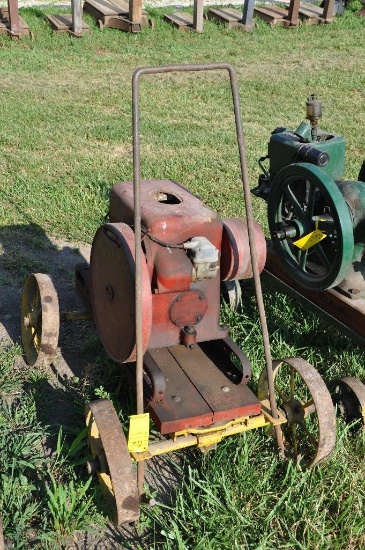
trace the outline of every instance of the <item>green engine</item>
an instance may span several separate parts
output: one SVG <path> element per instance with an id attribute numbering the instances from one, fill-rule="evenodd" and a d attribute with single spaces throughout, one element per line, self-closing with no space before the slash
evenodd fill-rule
<path id="1" fill-rule="evenodd" d="M 344 181 L 346 147 L 344 138 L 319 129 L 318 122 L 322 115 L 322 102 L 313 94 L 306 102 L 308 122 L 303 121 L 295 131 L 281 127 L 272 132 L 268 146 L 268 155 L 259 159 L 259 164 L 262 170 L 258 187 L 252 191 L 257 196 L 265 199 L 268 204 L 268 221 L 273 246 L 291 277 L 305 288 L 319 290 L 336 287 L 347 295 L 356 298 L 365 296 L 365 181 Z M 364 179 L 364 166 L 359 175 L 359 180 Z M 264 168 L 268 160 L 269 166 Z"/>

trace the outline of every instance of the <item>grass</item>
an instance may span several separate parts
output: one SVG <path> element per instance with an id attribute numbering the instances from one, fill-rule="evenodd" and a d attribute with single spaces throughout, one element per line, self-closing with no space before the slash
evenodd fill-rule
<path id="1" fill-rule="evenodd" d="M 48 267 L 27 251 L 27 243 L 43 245 L 42 236 L 89 243 L 108 210 L 109 189 L 117 181 L 132 180 L 131 111 L 131 76 L 137 66 L 220 61 L 232 62 L 237 71 L 251 185 L 255 187 L 259 171 L 256 160 L 265 153 L 270 132 L 277 126 L 297 127 L 304 116 L 304 101 L 314 91 L 324 102 L 323 127 L 347 138 L 347 179 L 356 179 L 363 160 L 363 131 L 365 119 L 363 100 L 365 50 L 362 42 L 365 20 L 348 11 L 331 25 L 301 27 L 291 30 L 270 27 L 259 21 L 253 34 L 230 32 L 208 20 L 203 35 L 181 33 L 162 22 L 162 10 L 149 10 L 155 22 L 155 30 L 145 29 L 138 36 L 107 29 L 100 31 L 89 17 L 85 17 L 93 31 L 79 40 L 51 33 L 39 8 L 28 8 L 21 11 L 35 35 L 34 41 L 25 38 L 15 43 L 0 35 L 1 145 L 0 201 L 3 284 L 18 292 L 27 271 Z M 340 422 L 337 449 L 331 461 L 308 472 L 278 459 L 271 439 L 261 429 L 220 443 L 216 452 L 203 456 L 197 452 L 181 453 L 179 465 L 181 479 L 174 504 L 143 508 L 139 539 L 133 547 L 177 549 L 266 549 L 279 548 L 358 549 L 365 547 L 364 504 L 364 435 L 355 436 Z M 86 447 L 83 414 L 84 401 L 109 395 L 120 408 L 121 371 L 108 361 L 97 338 L 82 343 L 83 351 L 93 357 L 84 377 L 59 384 L 49 371 L 23 367 L 18 345 L 0 347 L 0 509 L 5 533 L 16 548 L 70 548 L 85 530 L 104 531 L 102 500 L 96 482 L 90 482 L 84 470 Z M 197 193 L 224 216 L 243 215 L 238 159 L 228 85 L 225 75 L 211 74 L 161 76 L 142 79 L 141 98 L 142 173 L 144 178 L 175 179 Z M 365 353 L 352 342 L 289 299 L 266 285 L 264 291 L 273 357 L 301 355 L 315 366 L 326 380 L 347 374 L 365 378 Z M 255 384 L 264 365 L 263 345 L 252 290 L 247 291 L 241 311 L 222 313 L 235 339 L 251 360 Z M 73 411 L 61 427 L 48 414 L 59 398 Z M 266 205 L 254 198 L 255 217 L 266 227 Z"/>

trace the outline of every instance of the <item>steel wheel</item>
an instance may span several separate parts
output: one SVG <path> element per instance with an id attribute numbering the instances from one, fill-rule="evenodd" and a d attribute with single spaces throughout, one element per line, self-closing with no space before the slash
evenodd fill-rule
<path id="1" fill-rule="evenodd" d="M 305 467 L 310 467 L 328 458 L 334 448 L 336 440 L 336 426 L 334 410 L 330 394 L 323 380 L 314 367 L 300 357 L 273 361 L 273 370 L 276 396 L 278 408 L 282 410 L 288 422 L 281 426 L 287 456 L 293 458 Z M 269 392 L 266 368 L 261 375 L 258 388 L 258 397 L 269 408 Z"/>
<path id="2" fill-rule="evenodd" d="M 365 425 L 365 386 L 361 381 L 354 377 L 346 377 L 334 380 L 328 385 L 332 398 L 334 404 L 337 408 L 338 413 L 343 416 L 347 424 L 358 421 L 357 427 L 358 426 L 364 429 Z"/>
<path id="3" fill-rule="evenodd" d="M 304 163 L 290 165 L 281 170 L 273 180 L 268 201 L 268 221 L 274 247 L 292 278 L 304 287 L 313 290 L 320 290 L 336 286 L 344 277 L 353 260 L 354 248 L 353 226 L 349 209 L 337 184 L 322 170 L 316 166 Z M 319 229 L 328 236 L 307 250 L 302 250 L 292 243 L 315 230 L 317 222 Z"/>
<path id="4" fill-rule="evenodd" d="M 50 362 L 55 354 L 57 349 L 60 324 L 58 296 L 50 276 L 38 273 L 31 275 L 27 278 L 23 289 L 21 311 L 21 333 L 22 343 L 26 360 L 29 365 L 37 366 L 44 362 Z"/>
<path id="5" fill-rule="evenodd" d="M 109 509 L 112 521 L 117 525 L 139 521 L 139 499 L 136 473 L 133 467 L 130 455 L 120 421 L 112 404 L 109 400 L 101 400 L 89 403 L 86 407 L 86 420 L 90 449 L 93 460 L 89 462 L 89 472 L 96 471 L 102 491 Z"/>

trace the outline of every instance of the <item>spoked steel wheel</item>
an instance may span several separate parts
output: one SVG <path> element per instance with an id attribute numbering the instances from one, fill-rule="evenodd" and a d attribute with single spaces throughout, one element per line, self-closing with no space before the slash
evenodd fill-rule
<path id="1" fill-rule="evenodd" d="M 117 525 L 139 521 L 139 500 L 136 471 L 134 470 L 130 455 L 120 421 L 112 404 L 109 400 L 100 400 L 88 404 L 86 408 L 86 422 L 88 429 L 88 437 L 92 459 L 88 464 L 89 472 L 96 472 L 98 477 L 102 492 L 109 508 L 112 521 Z"/>
<path id="2" fill-rule="evenodd" d="M 334 448 L 336 440 L 336 423 L 334 409 L 330 394 L 323 380 L 314 367 L 301 358 L 295 357 L 273 362 L 273 369 L 277 406 L 285 415 L 287 422 L 281 426 L 287 456 L 296 460 L 304 467 L 310 467 L 328 458 Z M 269 401 L 269 391 L 266 368 L 261 375 L 258 388 L 258 398 L 267 405 Z"/>
<path id="3" fill-rule="evenodd" d="M 338 413 L 343 417 L 348 424 L 356 422 L 356 427 L 365 430 L 365 386 L 361 381 L 354 377 L 342 377 L 344 378 L 334 380 L 328 385 L 334 404 L 337 408 Z"/>
<path id="4" fill-rule="evenodd" d="M 60 321 L 58 297 L 50 275 L 36 273 L 31 275 L 27 278 L 23 289 L 21 311 L 21 333 L 22 343 L 26 360 L 29 365 L 37 366 L 44 362 L 50 362 L 55 354 L 57 349 L 59 333 L 59 325 Z"/>
<path id="5" fill-rule="evenodd" d="M 349 209 L 338 186 L 325 172 L 316 166 L 304 163 L 298 163 L 286 167 L 277 174 L 272 183 L 268 203 L 268 221 L 274 247 L 292 278 L 304 287 L 313 290 L 321 290 L 333 287 L 343 280 L 349 267 L 352 263 L 354 251 L 353 225 Z M 320 230 L 326 237 L 319 241 L 314 240 L 312 245 L 305 249 L 295 244 L 301 238 L 309 235 L 317 229 Z"/>

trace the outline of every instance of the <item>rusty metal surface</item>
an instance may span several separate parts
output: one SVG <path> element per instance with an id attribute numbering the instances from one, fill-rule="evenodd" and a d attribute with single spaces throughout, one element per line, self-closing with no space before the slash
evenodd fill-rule
<path id="1" fill-rule="evenodd" d="M 325 460 L 329 457 L 336 443 L 336 422 L 334 409 L 330 393 L 320 375 L 312 365 L 300 357 L 278 360 L 273 362 L 273 373 L 278 406 L 286 415 L 287 423 L 278 428 L 282 430 L 286 455 L 299 461 L 302 466 L 309 467 Z M 264 406 L 269 404 L 269 391 L 266 371 L 263 371 L 259 381 L 258 390 L 258 396 Z"/>
<path id="2" fill-rule="evenodd" d="M 93 458 L 97 459 L 97 472 L 102 491 L 110 508 L 112 521 L 118 525 L 138 521 L 139 517 L 139 499 L 137 487 L 137 480 L 124 434 L 117 414 L 110 400 L 101 400 L 89 403 L 86 407 L 86 417 L 90 449 Z"/>
<path id="3" fill-rule="evenodd" d="M 59 315 L 59 306 L 57 293 L 53 284 L 51 277 L 45 274 L 36 273 L 29 276 L 25 282 L 22 295 L 21 314 L 21 337 L 26 360 L 29 365 L 36 366 L 40 365 L 44 362 L 50 362 L 57 351 L 60 318 Z"/>
<path id="4" fill-rule="evenodd" d="M 247 223 L 246 219 L 242 218 L 223 219 L 223 228 L 221 250 L 221 281 L 232 280 L 240 280 L 252 278 L 252 267 L 249 246 Z M 258 267 L 260 274 L 264 267 L 266 259 L 266 243 L 263 231 L 257 222 L 254 222 L 254 238 L 257 251 Z"/>
<path id="5" fill-rule="evenodd" d="M 208 305 L 206 298 L 203 293 L 196 290 L 192 290 L 180 293 L 172 303 L 170 310 L 170 317 L 173 324 L 179 327 L 193 326 L 199 323 L 205 315 Z"/>
<path id="6" fill-rule="evenodd" d="M 365 428 L 365 385 L 358 379 L 354 377 L 345 377 L 332 381 L 329 385 L 329 389 L 332 396 L 333 402 L 337 407 L 339 412 L 345 419 L 346 423 L 351 423 L 355 421 L 360 421 L 358 427 Z"/>
<path id="7" fill-rule="evenodd" d="M 100 227 L 94 238 L 91 252 L 90 271 L 90 282 L 94 321 L 97 327 L 100 337 L 107 352 L 114 361 L 121 362 L 135 361 L 136 357 L 135 306 L 135 261 L 134 234 L 132 229 L 126 225 L 120 224 L 106 224 Z M 152 322 L 152 300 L 149 276 L 146 264 L 142 259 L 142 281 L 141 296 L 143 300 L 143 327 L 142 342 L 143 354 L 146 350 L 150 338 Z"/>
<path id="8" fill-rule="evenodd" d="M 285 291 L 292 295 L 306 307 L 314 310 L 322 317 L 361 345 L 365 347 L 365 299 L 354 300 L 342 294 L 335 289 L 331 289 L 324 291 L 313 291 L 303 288 L 288 275 L 287 271 L 276 254 L 268 243 L 267 261 L 265 267 L 265 271 L 276 284 Z"/>

